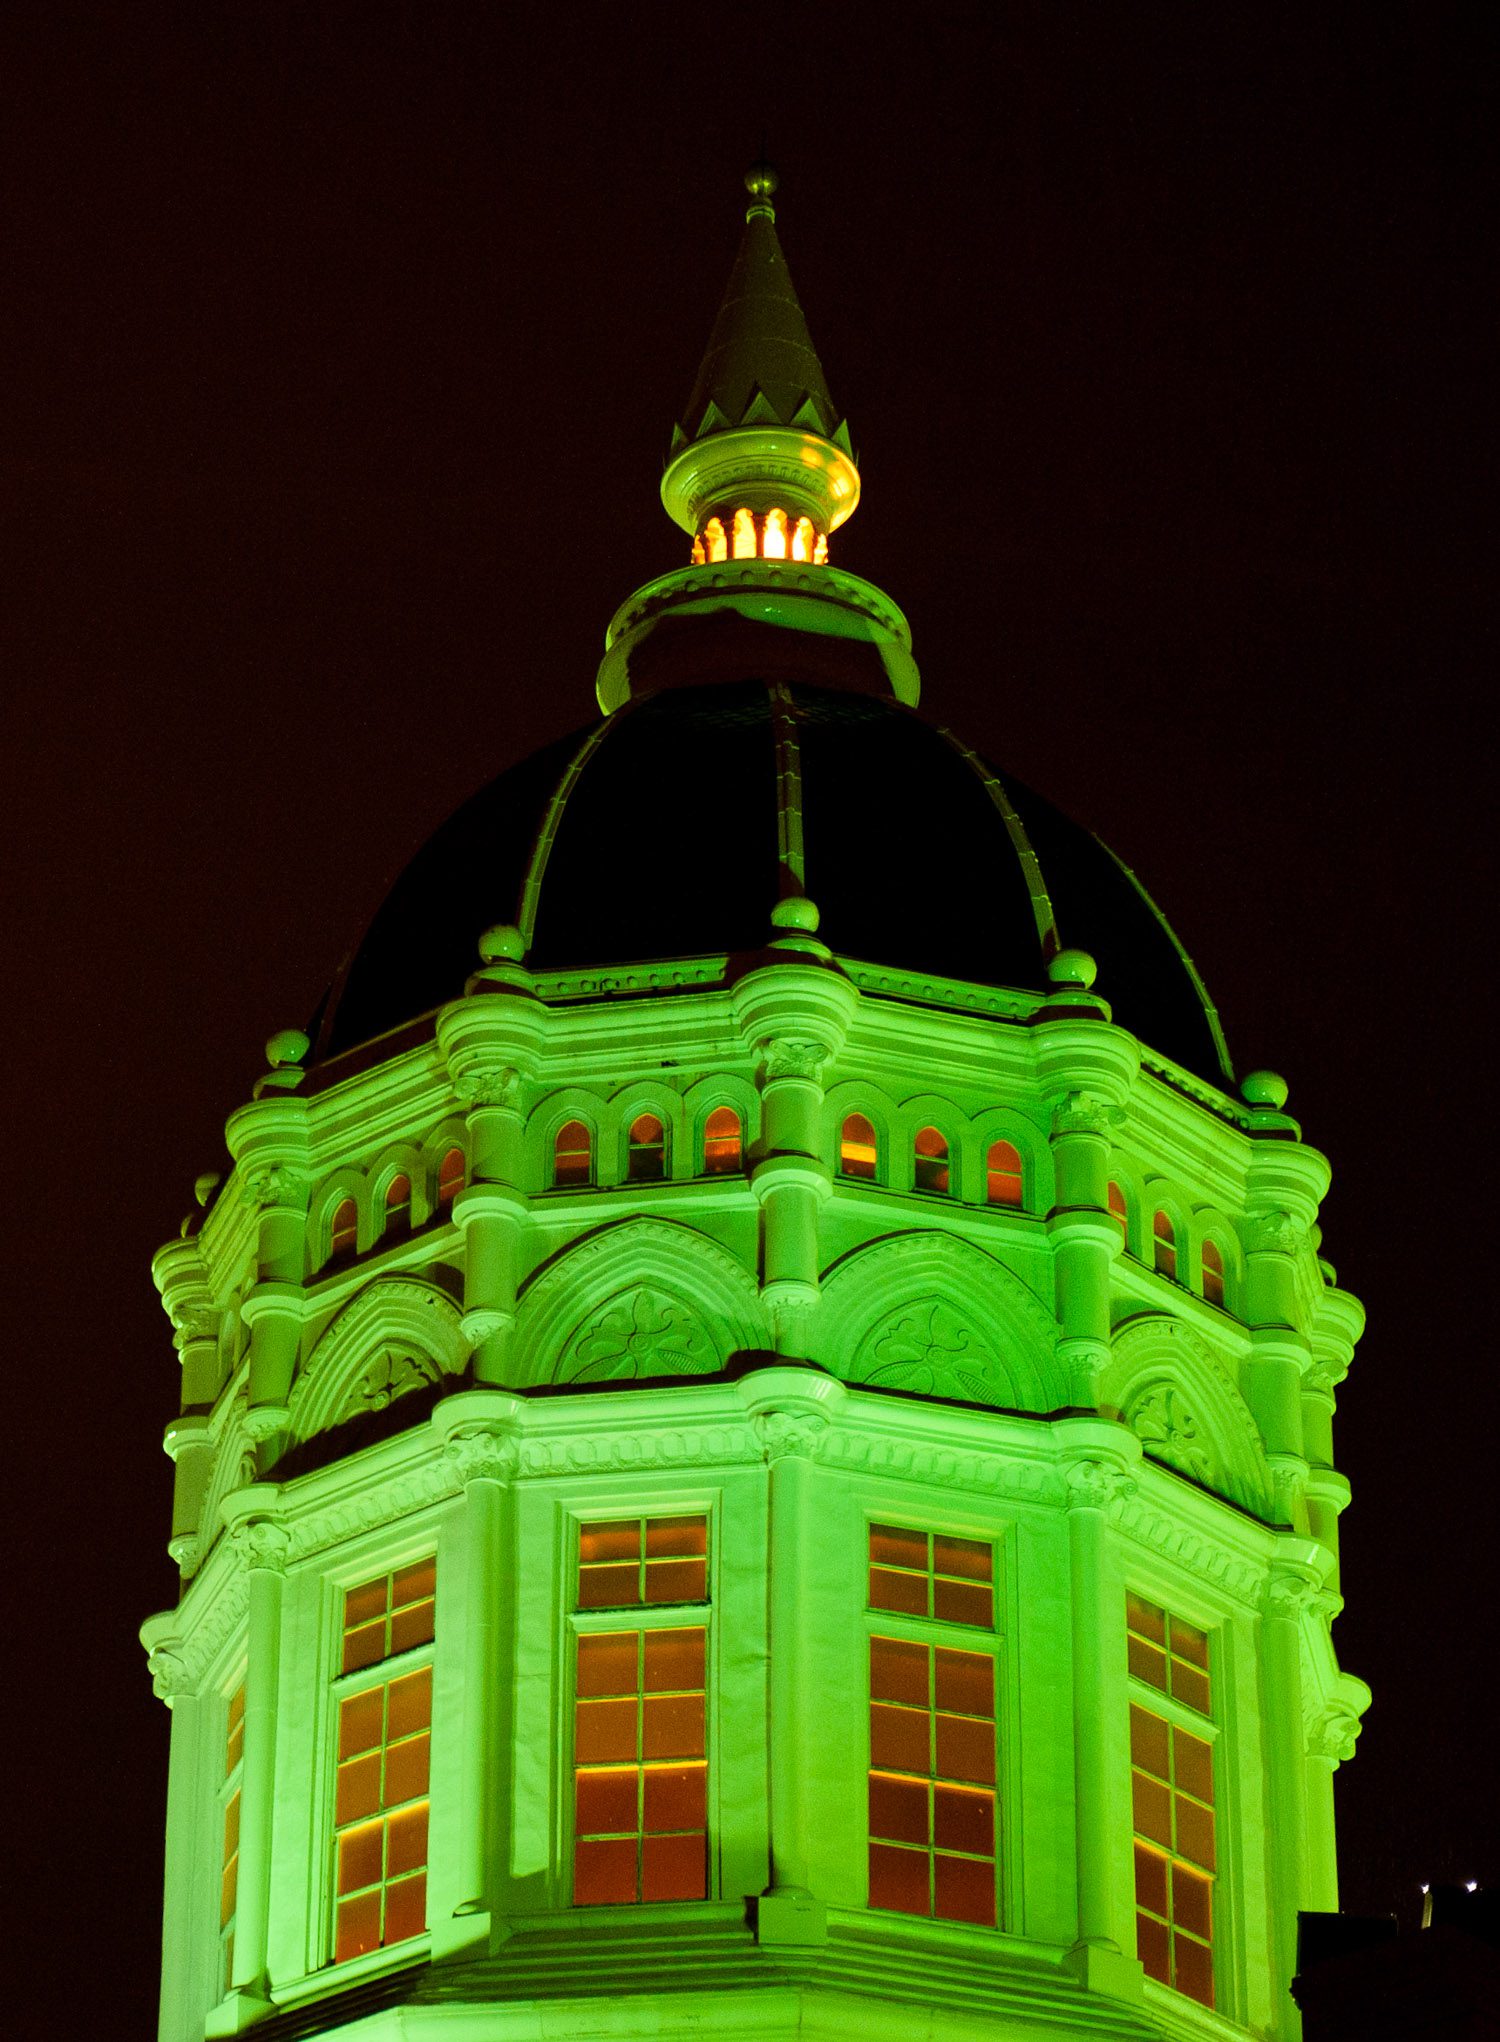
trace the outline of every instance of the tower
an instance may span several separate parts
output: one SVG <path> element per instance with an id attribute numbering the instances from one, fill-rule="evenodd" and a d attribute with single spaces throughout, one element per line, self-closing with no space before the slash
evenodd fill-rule
<path id="1" fill-rule="evenodd" d="M 1184 950 L 1135 878 L 1096 840 L 917 711 L 921 678 L 896 604 L 829 557 L 860 483 L 776 237 L 773 177 L 758 170 L 727 294 L 670 450 L 661 495 L 692 551 L 615 614 L 596 684 L 604 719 L 504 773 L 440 829 L 395 885 L 309 1030 L 272 1037 L 268 1070 L 226 1127 L 232 1170 L 154 1266 L 183 1362 L 172 1531 L 184 1592 L 143 1634 L 172 1722 L 162 2035 L 727 2035 L 1291 2034 L 1296 1911 L 1336 1904 L 1332 1784 L 1366 1695 L 1332 1655 L 1342 1478 L 1331 1465 L 1330 1416 L 1362 1316 L 1317 1250 L 1327 1171 L 1265 1071 L 1234 1087 L 1218 1018 Z"/>

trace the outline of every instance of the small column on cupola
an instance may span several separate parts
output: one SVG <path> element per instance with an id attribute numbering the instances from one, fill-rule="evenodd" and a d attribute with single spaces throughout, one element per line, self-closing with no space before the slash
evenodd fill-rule
<path id="1" fill-rule="evenodd" d="M 225 1139 L 236 1164 L 236 1175 L 256 1214 L 256 1280 L 243 1301 L 241 1316 L 249 1331 L 249 1430 L 257 1442 L 270 1442 L 284 1430 L 303 1327 L 309 1185 L 308 1105 L 296 1095 L 305 1075 L 300 1067 L 309 1049 L 308 1038 L 299 1030 L 282 1030 L 266 1044 L 270 1069 L 255 1085 L 253 1102 L 230 1116 Z"/>
<path id="2" fill-rule="evenodd" d="M 738 255 L 691 394 L 674 434 L 660 492 L 669 515 L 690 535 L 695 565 L 759 558 L 816 564 L 827 562 L 829 536 L 855 511 L 860 487 L 847 427 L 833 405 L 776 232 L 773 198 L 779 180 L 763 163 L 745 176 L 750 199 Z"/>

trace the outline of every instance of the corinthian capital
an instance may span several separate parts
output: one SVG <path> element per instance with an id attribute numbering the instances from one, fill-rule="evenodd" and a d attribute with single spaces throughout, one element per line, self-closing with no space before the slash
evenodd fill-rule
<path id="1" fill-rule="evenodd" d="M 765 1459 L 771 1465 L 785 1459 L 815 1460 L 828 1425 L 827 1419 L 818 1413 L 790 1413 L 774 1409 L 754 1413 L 751 1419 Z"/>
<path id="2" fill-rule="evenodd" d="M 1268 1616 L 1297 1622 L 1318 1596 L 1320 1584 L 1311 1570 L 1294 1567 L 1277 1567 L 1270 1575 L 1262 1595 L 1262 1608 Z"/>
<path id="3" fill-rule="evenodd" d="M 252 1203 L 260 1210 L 275 1209 L 298 1210 L 305 1208 L 309 1189 L 309 1180 L 306 1173 L 285 1162 L 273 1162 L 257 1165 L 252 1164 L 242 1175 Z"/>
<path id="4" fill-rule="evenodd" d="M 1053 1135 L 1086 1134 L 1108 1138 L 1113 1130 L 1125 1120 L 1122 1109 L 1111 1107 L 1107 1102 L 1088 1092 L 1070 1092 L 1053 1111 L 1052 1126 Z"/>
<path id="5" fill-rule="evenodd" d="M 1136 1484 L 1134 1476 L 1116 1462 L 1102 1457 L 1089 1456 L 1074 1461 L 1064 1470 L 1070 1508 L 1107 1511 L 1134 1492 Z"/>
<path id="6" fill-rule="evenodd" d="M 506 1483 L 514 1476 L 519 1460 L 519 1450 L 515 1439 L 493 1427 L 475 1426 L 461 1430 L 446 1441 L 443 1453 L 458 1481 L 466 1488 L 474 1482 Z"/>
<path id="7" fill-rule="evenodd" d="M 454 1072 L 452 1080 L 455 1094 L 466 1110 L 485 1107 L 518 1108 L 521 1102 L 522 1075 L 515 1066 L 480 1062 L 473 1062 Z"/>
<path id="8" fill-rule="evenodd" d="M 1360 1726 L 1359 1718 L 1355 1711 L 1341 1704 L 1333 1704 L 1322 1712 L 1311 1724 L 1307 1738 L 1307 1750 L 1310 1756 L 1330 1760 L 1335 1764 L 1346 1762 L 1353 1757 Z"/>
<path id="9" fill-rule="evenodd" d="M 240 1521 L 232 1527 L 231 1536 L 236 1553 L 247 1571 L 263 1571 L 278 1574 L 284 1573 L 290 1541 L 285 1528 L 269 1518 L 255 1517 Z"/>
<path id="10" fill-rule="evenodd" d="M 1244 1236 L 1247 1249 L 1251 1252 L 1295 1254 L 1305 1246 L 1309 1237 L 1309 1230 L 1303 1222 L 1285 1211 L 1273 1210 L 1250 1215 L 1246 1220 Z"/>

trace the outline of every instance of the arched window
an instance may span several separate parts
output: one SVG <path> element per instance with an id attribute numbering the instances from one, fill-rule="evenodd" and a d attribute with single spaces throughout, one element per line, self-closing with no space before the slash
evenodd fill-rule
<path id="1" fill-rule="evenodd" d="M 756 554 L 756 534 L 754 518 L 749 509 L 741 507 L 734 512 L 732 531 L 732 551 L 734 559 L 753 558 Z"/>
<path id="2" fill-rule="evenodd" d="M 1168 1215 L 1163 1210 L 1157 1210 L 1153 1219 L 1153 1239 L 1154 1267 L 1156 1271 L 1175 1279 L 1177 1272 L 1177 1249 L 1174 1227 Z"/>
<path id="3" fill-rule="evenodd" d="M 466 1176 L 465 1158 L 462 1149 L 456 1146 L 449 1149 L 442 1158 L 439 1169 L 437 1187 L 437 1202 L 440 1208 L 450 1206 L 457 1195 L 464 1187 Z"/>
<path id="4" fill-rule="evenodd" d="M 811 562 L 815 540 L 814 529 L 810 519 L 804 516 L 798 519 L 793 530 L 791 540 L 791 557 L 794 561 Z"/>
<path id="5" fill-rule="evenodd" d="M 766 558 L 786 558 L 788 549 L 788 533 L 786 513 L 777 507 L 767 512 L 764 522 L 763 553 Z"/>
<path id="6" fill-rule="evenodd" d="M 947 1140 L 937 1128 L 929 1126 L 918 1131 L 914 1141 L 914 1177 L 916 1190 L 946 1194 L 950 1186 L 949 1151 Z"/>
<path id="7" fill-rule="evenodd" d="M 742 1159 L 742 1131 L 740 1117 L 733 1108 L 721 1106 L 710 1112 L 704 1124 L 703 1151 L 705 1174 L 731 1174 L 740 1171 Z"/>
<path id="8" fill-rule="evenodd" d="M 727 557 L 726 535 L 723 524 L 717 517 L 712 517 L 705 525 L 703 537 L 709 563 L 723 562 Z"/>
<path id="9" fill-rule="evenodd" d="M 1019 1207 L 1023 1205 L 1023 1168 L 1020 1153 L 1014 1144 L 1002 1139 L 990 1144 L 987 1160 L 987 1203 Z"/>
<path id="10" fill-rule="evenodd" d="M 813 552 L 813 564 L 826 564 L 828 559 L 828 545 L 826 535 L 819 534 L 816 539 Z"/>
<path id="11" fill-rule="evenodd" d="M 1201 1257 L 1202 1273 L 1202 1292 L 1206 1301 L 1217 1306 L 1223 1306 L 1225 1299 L 1225 1275 L 1222 1251 L 1212 1239 L 1205 1239 L 1202 1245 Z"/>
<path id="12" fill-rule="evenodd" d="M 396 1231 L 410 1226 L 412 1206 L 412 1186 L 410 1178 L 402 1172 L 393 1178 L 387 1188 L 385 1196 L 385 1231 Z"/>
<path id="13" fill-rule="evenodd" d="M 690 558 L 692 565 L 701 565 L 706 563 L 706 555 L 702 535 L 694 537 Z"/>
<path id="14" fill-rule="evenodd" d="M 1122 1190 L 1118 1183 L 1111 1181 L 1108 1186 L 1107 1195 L 1107 1205 L 1110 1214 L 1118 1226 L 1123 1243 L 1128 1247 L 1128 1216 L 1125 1198 Z"/>
<path id="15" fill-rule="evenodd" d="M 335 1210 L 330 1228 L 330 1255 L 333 1260 L 350 1256 L 356 1251 L 358 1240 L 358 1210 L 353 1198 L 345 1198 Z"/>
<path id="16" fill-rule="evenodd" d="M 846 1177 L 872 1179 L 876 1176 L 878 1150 L 875 1128 L 866 1116 L 856 1113 L 848 1116 L 843 1122 L 840 1139 L 839 1172 Z"/>
<path id="17" fill-rule="evenodd" d="M 584 1122 L 575 1119 L 567 1122 L 558 1131 L 554 1142 L 553 1183 L 557 1186 L 589 1185 L 592 1181 L 592 1141 L 590 1129 Z"/>
<path id="18" fill-rule="evenodd" d="M 648 1113 L 636 1117 L 629 1130 L 627 1148 L 627 1179 L 633 1182 L 661 1181 L 665 1175 L 665 1131 L 661 1118 Z"/>

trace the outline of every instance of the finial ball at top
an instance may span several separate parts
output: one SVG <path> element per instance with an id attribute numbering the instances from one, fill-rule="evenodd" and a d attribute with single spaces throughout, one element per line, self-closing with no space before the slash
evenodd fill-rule
<path id="1" fill-rule="evenodd" d="M 761 161 L 756 164 L 745 174 L 744 181 L 745 187 L 752 197 L 769 199 L 778 190 L 779 180 L 775 171 L 768 163 Z"/>

